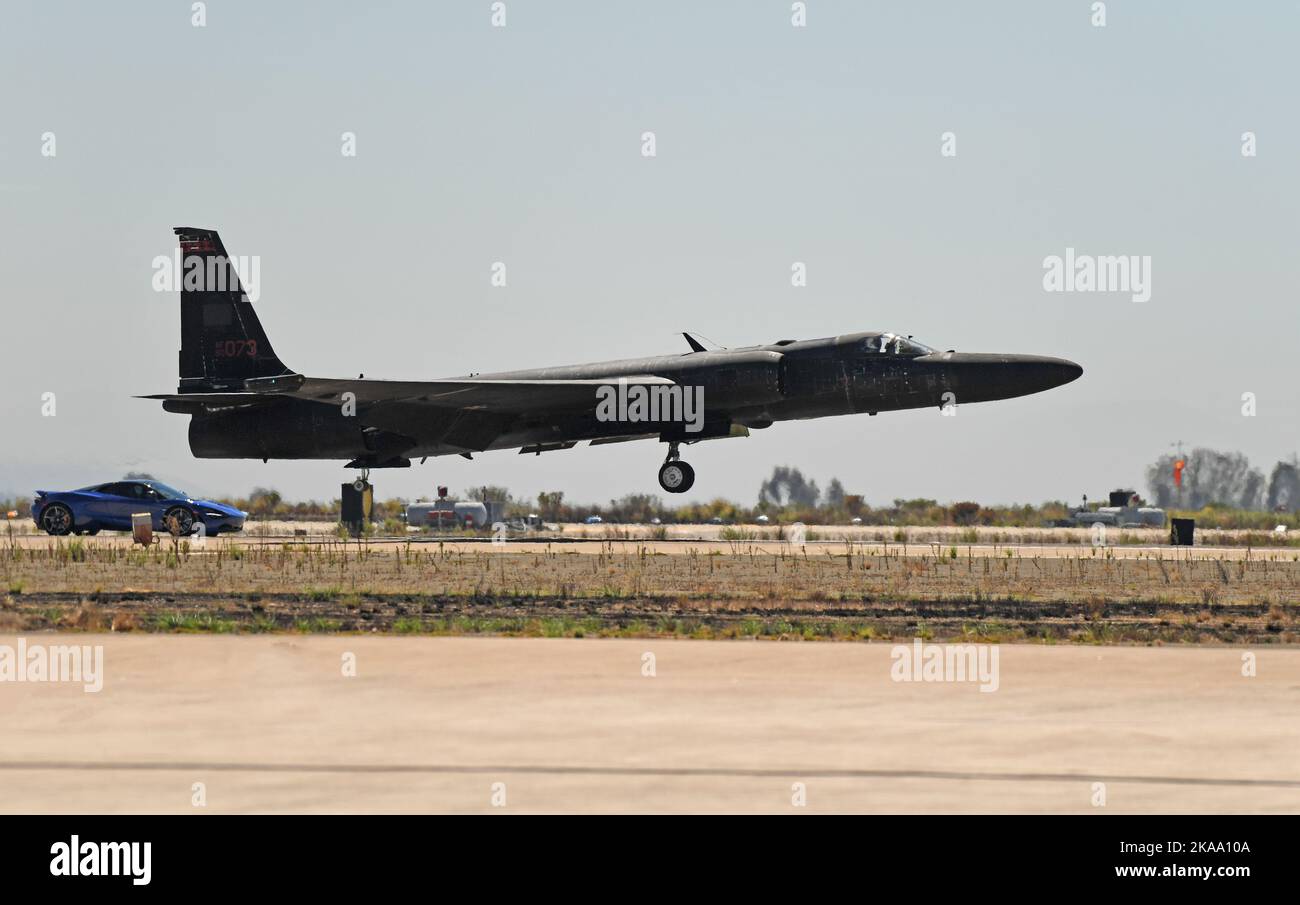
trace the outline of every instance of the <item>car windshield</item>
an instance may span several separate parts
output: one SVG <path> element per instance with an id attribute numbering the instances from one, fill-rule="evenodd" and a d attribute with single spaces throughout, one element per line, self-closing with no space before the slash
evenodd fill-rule
<path id="1" fill-rule="evenodd" d="M 867 338 L 865 344 L 867 351 L 886 354 L 919 356 L 933 353 L 935 350 L 909 337 L 891 333 L 882 333 Z"/>
<path id="2" fill-rule="evenodd" d="M 151 481 L 148 485 L 168 499 L 183 499 L 188 498 L 188 494 L 157 481 Z"/>

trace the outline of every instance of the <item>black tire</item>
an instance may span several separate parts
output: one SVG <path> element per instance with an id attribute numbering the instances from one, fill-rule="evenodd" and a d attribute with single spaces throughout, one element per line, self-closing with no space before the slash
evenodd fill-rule
<path id="1" fill-rule="evenodd" d="M 684 493 L 692 487 L 695 479 L 694 469 L 684 461 L 670 461 L 664 463 L 659 470 L 659 483 L 666 492 L 673 493 Z"/>
<path id="2" fill-rule="evenodd" d="M 173 537 L 183 537 L 191 535 L 196 520 L 193 512 L 182 506 L 177 506 L 170 509 L 164 514 L 163 521 L 165 527 Z"/>
<path id="3" fill-rule="evenodd" d="M 71 509 L 63 503 L 54 502 L 47 505 L 41 514 L 41 528 L 53 536 L 64 536 L 70 534 L 74 529 L 75 520 Z"/>

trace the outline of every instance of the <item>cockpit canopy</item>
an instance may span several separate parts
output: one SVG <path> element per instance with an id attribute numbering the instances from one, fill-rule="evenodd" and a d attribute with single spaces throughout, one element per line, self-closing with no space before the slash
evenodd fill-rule
<path id="1" fill-rule="evenodd" d="M 892 333 L 885 332 L 867 336 L 862 343 L 868 353 L 907 356 L 918 356 L 932 354 L 937 350 L 916 341 L 910 337 Z"/>

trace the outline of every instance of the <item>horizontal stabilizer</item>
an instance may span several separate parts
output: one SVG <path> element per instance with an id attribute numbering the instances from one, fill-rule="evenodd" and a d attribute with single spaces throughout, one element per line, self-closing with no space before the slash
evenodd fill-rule
<path id="1" fill-rule="evenodd" d="M 281 394 L 256 393 L 246 392 L 235 392 L 231 393 L 197 393 L 175 394 L 154 394 L 138 396 L 132 398 L 201 403 L 211 405 L 232 405 L 251 404 L 287 397 Z"/>
<path id="2" fill-rule="evenodd" d="M 192 414 L 235 408 L 245 408 L 267 404 L 292 397 L 280 394 L 241 392 L 221 393 L 156 394 L 133 397 L 163 401 L 164 410 L 175 413 Z"/>

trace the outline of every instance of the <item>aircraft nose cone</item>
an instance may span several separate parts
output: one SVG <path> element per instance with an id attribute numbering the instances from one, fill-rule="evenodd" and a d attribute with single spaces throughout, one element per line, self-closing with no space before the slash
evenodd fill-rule
<path id="1" fill-rule="evenodd" d="M 1054 388 L 1070 382 L 1080 377 L 1083 372 L 1082 367 L 1069 360 L 1039 356 L 1008 356 L 1007 367 L 1004 380 L 1008 385 L 1008 389 L 1018 390 L 1020 394 L 1032 393 Z"/>
<path id="2" fill-rule="evenodd" d="M 1083 373 L 1082 367 L 1073 361 L 1043 356 L 976 353 L 945 353 L 930 357 L 942 366 L 959 401 L 982 401 L 1011 398 L 1045 391 L 1078 379 Z"/>
<path id="3" fill-rule="evenodd" d="M 1083 372 L 1083 368 L 1075 362 L 1063 359 L 1047 359 L 1051 363 L 1044 366 L 1049 369 L 1052 380 L 1052 386 L 1059 386 L 1073 381 L 1079 378 Z"/>

